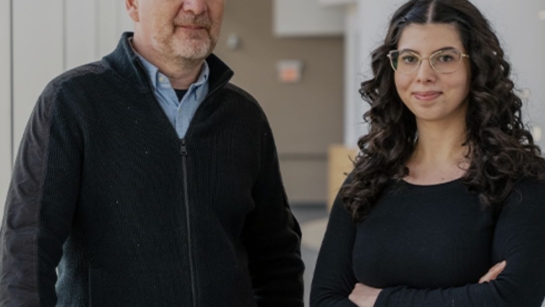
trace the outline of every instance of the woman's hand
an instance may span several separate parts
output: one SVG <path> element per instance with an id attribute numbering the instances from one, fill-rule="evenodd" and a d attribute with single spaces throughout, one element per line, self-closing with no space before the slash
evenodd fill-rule
<path id="1" fill-rule="evenodd" d="M 375 288 L 367 286 L 361 283 L 357 283 L 348 298 L 351 302 L 355 304 L 359 307 L 373 307 L 382 289 Z M 506 265 L 506 261 L 502 261 L 491 268 L 485 275 L 480 278 L 479 283 L 489 282 L 496 279 L 499 274 L 505 269 Z"/>
<path id="2" fill-rule="evenodd" d="M 382 289 L 374 288 L 365 285 L 358 282 L 348 298 L 351 302 L 355 304 L 359 307 L 373 307 L 375 302 L 377 299 L 379 294 Z"/>
<path id="3" fill-rule="evenodd" d="M 485 275 L 480 278 L 479 283 L 489 282 L 496 279 L 499 274 L 505 269 L 506 265 L 506 261 L 502 261 L 491 268 L 490 269 Z"/>

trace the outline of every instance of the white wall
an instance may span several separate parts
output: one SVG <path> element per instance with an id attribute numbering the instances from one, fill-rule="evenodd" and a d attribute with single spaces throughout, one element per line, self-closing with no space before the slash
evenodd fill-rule
<path id="1" fill-rule="evenodd" d="M 65 24 L 66 30 L 65 48 L 66 52 L 65 57 L 65 69 L 70 69 L 77 66 L 100 59 L 111 52 L 117 45 L 122 33 L 126 31 L 132 31 L 133 27 L 133 22 L 127 15 L 124 1 L 100 0 L 86 1 L 88 0 L 64 0 L 66 4 Z"/>
<path id="2" fill-rule="evenodd" d="M 357 38 L 358 42 L 351 42 L 352 48 L 356 50 L 350 67 L 346 67 L 347 70 L 352 70 L 350 81 L 354 84 L 348 89 L 352 92 L 345 94 L 346 99 L 345 145 L 351 147 L 356 146 L 358 140 L 363 134 L 367 132 L 367 126 L 363 121 L 363 115 L 369 108 L 367 102 L 363 101 L 357 90 L 359 90 L 361 82 L 372 77 L 371 62 L 370 53 L 383 41 L 390 17 L 398 6 L 407 0 L 373 0 L 371 1 L 358 1 L 356 12 L 357 17 L 352 17 L 354 20 L 349 25 L 349 27 L 357 27 L 358 30 L 348 29 L 347 33 Z"/>
<path id="3" fill-rule="evenodd" d="M 479 7 L 492 23 L 506 52 L 513 69 L 513 74 L 517 87 L 522 90 L 528 90 L 530 94 L 529 101 L 526 106 L 527 108 L 523 114 L 532 126 L 539 126 L 545 131 L 545 22 L 539 19 L 538 12 L 545 9 L 545 0 L 526 0 L 521 2 L 509 0 L 474 0 L 475 5 Z M 538 142 L 543 150 L 545 146 L 545 137 Z"/>
<path id="4" fill-rule="evenodd" d="M 0 0 L 0 206 L 0 220 L 3 214 L 3 208 L 11 174 L 12 155 L 16 156 L 20 141 L 31 112 L 39 95 L 50 80 L 66 70 L 96 60 L 109 53 L 115 48 L 122 32 L 133 28 L 132 22 L 126 13 L 124 1 L 100 0 L 52 0 L 46 1 L 24 0 Z M 13 3 L 13 29 L 10 29 L 10 4 Z M 13 119 L 12 117 L 11 91 L 13 81 Z M 10 49 L 13 48 L 13 59 L 10 58 Z M 11 65 L 13 65 L 13 80 L 11 76 Z M 13 45 L 9 43 L 13 33 Z M 14 145 L 10 148 L 12 136 Z"/>
<path id="5" fill-rule="evenodd" d="M 516 86 L 521 89 L 529 89 L 531 96 L 524 114 L 533 126 L 541 126 L 545 132 L 545 56 L 545 22 L 538 19 L 538 11 L 545 9 L 545 0 L 526 0 L 522 2 L 510 0 L 473 0 L 475 4 L 492 23 L 508 55 L 513 68 Z M 374 0 L 372 1 L 358 1 L 358 9 L 357 26 L 360 32 L 359 51 L 359 73 L 361 78 L 366 79 L 372 76 L 370 54 L 381 42 L 384 38 L 389 19 L 397 7 L 406 2 L 405 0 Z M 367 104 L 360 99 L 356 101 L 347 99 L 347 113 L 352 111 L 347 120 L 347 130 L 345 140 L 347 146 L 353 146 L 366 128 L 361 125 L 362 114 L 368 110 Z M 537 143 L 543 148 L 545 147 L 545 137 Z M 354 93 L 346 93 L 347 98 Z"/>
<path id="6" fill-rule="evenodd" d="M 359 1 L 355 4 L 347 6 L 346 52 L 348 59 L 346 68 L 347 74 L 347 80 L 345 98 L 345 146 L 352 147 L 357 146 L 357 142 L 360 137 L 367 132 L 367 124 L 364 123 L 363 114 L 369 110 L 368 103 L 362 100 L 359 90 L 362 82 L 372 77 L 371 62 L 370 53 L 383 41 L 390 17 L 398 6 L 407 1 L 405 0 L 372 0 L 368 1 Z"/>
<path id="7" fill-rule="evenodd" d="M 344 9 L 341 7 L 325 5 L 314 0 L 273 0 L 273 33 L 278 37 L 301 37 L 341 35 L 344 33 Z"/>
<path id="8" fill-rule="evenodd" d="M 360 72 L 362 68 L 360 59 L 361 55 L 360 48 L 361 34 L 366 31 L 359 27 L 359 16 L 358 5 L 354 3 L 346 6 L 345 55 L 345 93 L 344 97 L 345 101 L 344 120 L 344 142 L 346 146 L 352 147 L 356 147 L 356 142 L 359 136 L 364 135 L 364 127 L 362 116 L 363 112 L 361 108 L 362 101 L 359 92 L 360 85 L 363 79 Z"/>
<path id="9" fill-rule="evenodd" d="M 47 83 L 56 76 L 66 70 L 99 59 L 113 50 L 117 44 L 122 32 L 133 27 L 125 11 L 124 1 L 98 0 L 93 1 L 77 0 L 52 0 L 48 1 L 18 0 L 14 2 L 14 136 L 15 144 L 18 145 L 23 134 L 28 118 L 37 98 Z M 17 152 L 18 146 L 13 149 Z"/>
<path id="10" fill-rule="evenodd" d="M 13 4 L 14 27 L 13 34 L 14 39 L 13 44 L 14 55 L 13 59 L 14 71 L 13 81 L 14 85 L 14 128 L 13 132 L 15 142 L 14 155 L 17 150 L 28 119 L 39 95 L 47 83 L 54 77 L 63 71 L 64 55 L 63 41 L 64 37 L 63 26 L 64 9 L 62 0 L 37 1 L 33 0 L 15 0 Z"/>
<path id="11" fill-rule="evenodd" d="M 11 174 L 11 85 L 11 68 L 10 45 L 10 22 L 11 4 L 10 0 L 0 0 L 0 221 L 2 220 L 4 204 Z"/>
<path id="12" fill-rule="evenodd" d="M 64 16 L 65 24 L 65 46 L 64 69 L 70 69 L 85 63 L 94 61 L 97 57 L 98 53 L 98 49 L 95 45 L 98 37 L 98 27 L 95 26 L 96 22 L 96 14 L 97 6 L 95 1 L 77 0 L 65 0 L 65 12 Z M 121 1 L 110 1 L 113 3 Z"/>
<path id="13" fill-rule="evenodd" d="M 97 29 L 98 34 L 96 39 L 97 57 L 101 57 L 111 52 L 118 43 L 121 33 L 128 30 L 132 30 L 133 24 L 126 12 L 124 1 L 100 0 L 94 0 L 97 9 L 96 10 L 98 14 L 95 17 L 95 26 Z"/>

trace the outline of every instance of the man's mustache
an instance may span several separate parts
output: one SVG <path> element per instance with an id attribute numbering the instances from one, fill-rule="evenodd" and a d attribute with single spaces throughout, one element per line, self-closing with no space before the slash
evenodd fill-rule
<path id="1" fill-rule="evenodd" d="M 195 26 L 202 27 L 206 29 L 210 29 L 212 23 L 210 19 L 205 15 L 201 15 L 197 16 L 196 15 L 188 14 L 189 15 L 184 15 L 176 17 L 173 21 L 174 25 L 177 26 Z"/>

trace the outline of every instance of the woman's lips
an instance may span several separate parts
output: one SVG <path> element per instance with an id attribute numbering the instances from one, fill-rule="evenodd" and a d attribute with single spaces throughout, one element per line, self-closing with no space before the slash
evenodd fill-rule
<path id="1" fill-rule="evenodd" d="M 417 100 L 424 101 L 430 101 L 435 99 L 441 95 L 442 93 L 443 92 L 430 91 L 428 92 L 414 92 L 413 95 Z"/>

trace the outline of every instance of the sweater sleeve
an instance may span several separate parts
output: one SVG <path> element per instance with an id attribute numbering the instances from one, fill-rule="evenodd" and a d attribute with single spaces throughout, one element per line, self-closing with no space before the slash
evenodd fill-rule
<path id="1" fill-rule="evenodd" d="M 281 178 L 276 150 L 270 126 L 265 122 L 262 138 L 262 155 L 259 175 L 253 189 L 252 193 L 256 208 L 246 217 L 243 236 L 248 255 L 249 268 L 257 304 L 261 307 L 273 307 L 277 306 L 290 307 L 303 307 L 303 279 L 304 265 L 301 258 L 300 248 L 301 238 L 301 230 L 289 207 Z"/>
<path id="2" fill-rule="evenodd" d="M 80 141 L 75 137 L 77 133 L 71 116 L 63 116 L 63 107 L 56 103 L 58 90 L 51 84 L 40 97 L 34 109 L 25 131 L 14 167 L 10 187 L 8 193 L 0 236 L 0 307 L 25 306 L 55 306 L 57 299 L 55 291 L 57 276 L 55 271 L 62 255 L 62 246 L 69 234 L 78 193 L 81 155 L 79 148 Z"/>
<path id="3" fill-rule="evenodd" d="M 391 287 L 382 290 L 374 306 L 379 307 L 503 307 L 541 307 L 545 296 L 545 184 L 527 181 L 523 181 L 514 191 L 507 201 L 498 219 L 493 239 L 492 252 L 494 264 L 506 259 L 507 265 L 503 272 L 492 282 L 480 284 L 476 283 L 460 287 L 437 289 L 415 289 L 404 286 Z"/>
<path id="4" fill-rule="evenodd" d="M 316 266 L 312 283 L 310 302 L 310 307 L 356 307 L 348 298 L 355 286 L 357 281 L 352 268 L 352 254 L 354 242 L 356 234 L 356 227 L 341 198 L 338 194 L 333 205 L 324 239 L 321 246 Z"/>

